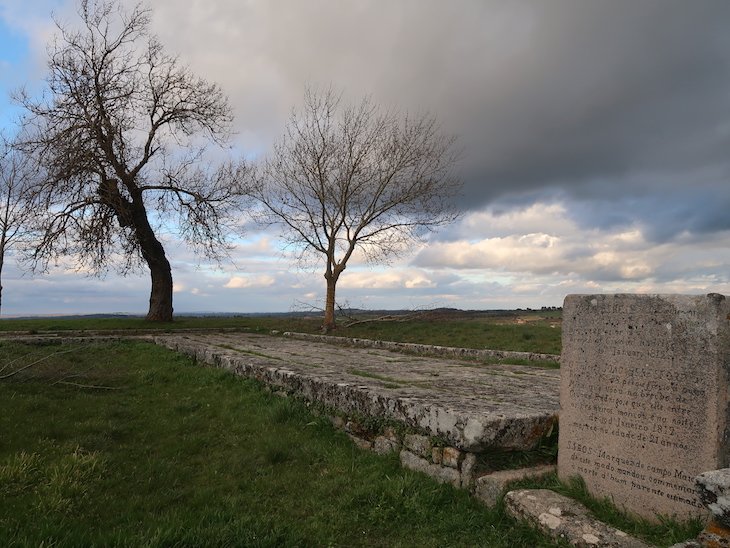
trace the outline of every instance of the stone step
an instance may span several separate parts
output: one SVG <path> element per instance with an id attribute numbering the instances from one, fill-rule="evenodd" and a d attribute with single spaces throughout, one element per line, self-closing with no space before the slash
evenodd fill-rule
<path id="1" fill-rule="evenodd" d="M 523 489 L 508 492 L 504 497 L 506 511 L 517 519 L 525 520 L 546 534 L 558 540 L 564 540 L 574 546 L 585 547 L 648 548 L 648 544 L 602 522 L 593 517 L 586 507 L 574 500 L 547 489 Z"/>

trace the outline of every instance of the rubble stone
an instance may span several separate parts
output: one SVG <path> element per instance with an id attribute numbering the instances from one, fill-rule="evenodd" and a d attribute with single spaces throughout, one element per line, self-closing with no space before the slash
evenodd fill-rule
<path id="1" fill-rule="evenodd" d="M 715 521 L 726 528 L 730 528 L 730 468 L 725 468 L 716 470 L 705 472 L 695 478 L 695 483 L 700 499 L 705 506 L 710 510 Z"/>
<path id="2" fill-rule="evenodd" d="M 453 447 L 444 447 L 442 455 L 442 465 L 457 469 L 459 468 L 462 453 L 457 449 Z"/>
<path id="3" fill-rule="evenodd" d="M 400 460 L 403 467 L 423 473 L 442 483 L 449 483 L 455 487 L 460 487 L 461 483 L 461 477 L 458 471 L 454 469 L 441 466 L 436 464 L 432 464 L 427 460 L 416 455 L 406 450 L 400 451 Z"/>
<path id="4" fill-rule="evenodd" d="M 379 454 L 387 454 L 394 451 L 398 450 L 401 445 L 391 439 L 384 436 L 378 436 L 374 439 L 373 446 L 373 451 Z"/>
<path id="5" fill-rule="evenodd" d="M 416 434 L 407 434 L 404 438 L 404 446 L 417 455 L 428 460 L 432 455 L 432 446 L 429 437 Z"/>
<path id="6" fill-rule="evenodd" d="M 462 488 L 470 490 L 474 482 L 477 462 L 477 456 L 473 453 L 466 453 L 462 461 L 460 469 L 461 475 L 461 484 Z"/>

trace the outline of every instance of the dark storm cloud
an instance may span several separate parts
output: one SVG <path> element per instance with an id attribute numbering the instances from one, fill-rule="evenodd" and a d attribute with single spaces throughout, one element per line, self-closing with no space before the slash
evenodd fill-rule
<path id="1" fill-rule="evenodd" d="M 526 0 L 506 2 L 499 0 L 406 0 L 384 3 L 372 0 L 350 3 L 328 0 L 249 2 L 218 0 L 180 10 L 177 2 L 158 0 L 153 7 L 164 42 L 196 63 L 196 68 L 224 85 L 236 105 L 240 135 L 248 148 L 265 152 L 307 83 L 336 86 L 349 98 L 371 93 L 377 100 L 404 110 L 434 110 L 447 130 L 458 135 L 465 154 L 462 170 L 466 185 L 461 205 L 470 210 L 500 201 L 532 201 L 549 189 L 571 198 L 599 199 L 609 204 L 638 193 L 672 192 L 693 185 L 699 171 L 711 167 L 729 171 L 730 123 L 730 3 L 726 0 Z"/>
<path id="2" fill-rule="evenodd" d="M 613 1 L 609 2 L 533 2 L 533 29 L 529 36 L 529 47 L 514 61 L 515 67 L 505 72 L 510 81 L 496 97 L 490 95 L 490 84 L 485 82 L 482 116 L 475 116 L 475 127 L 468 128 L 470 158 L 465 202 L 473 206 L 513 194 L 552 186 L 571 196 L 619 202 L 635 193 L 671 192 L 681 199 L 680 189 L 690 187 L 700 171 L 712 165 L 727 169 L 730 140 L 730 32 L 730 2 Z M 637 185 L 639 176 L 654 180 Z"/>

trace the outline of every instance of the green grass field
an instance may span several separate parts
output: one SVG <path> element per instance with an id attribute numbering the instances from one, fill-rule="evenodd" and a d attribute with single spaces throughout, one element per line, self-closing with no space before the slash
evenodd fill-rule
<path id="1" fill-rule="evenodd" d="M 303 403 L 274 396 L 255 383 L 218 370 L 202 368 L 162 348 L 139 342 L 97 343 L 74 349 L 53 345 L 32 347 L 1 341 L 2 364 L 13 362 L 12 368 L 52 356 L 17 375 L 0 382 L 0 546 L 540 546 L 553 546 L 538 534 L 506 517 L 501 509 L 488 510 L 464 493 L 399 467 L 397 456 L 383 457 L 356 449 L 345 435 L 332 429 L 327 419 L 312 415 Z"/>
<path id="2" fill-rule="evenodd" d="M 373 321 L 346 327 L 351 320 L 375 319 L 375 316 L 361 315 L 354 318 L 340 318 L 340 327 L 331 335 L 470 348 L 482 348 L 560 354 L 561 334 L 558 311 L 541 312 L 535 311 L 529 313 L 479 314 L 425 314 L 401 321 Z M 70 319 L 40 318 L 23 320 L 5 319 L 0 322 L 0 332 L 17 331 L 28 333 L 45 332 L 59 332 L 77 330 L 109 331 L 116 330 L 131 331 L 138 330 L 145 331 L 154 330 L 171 331 L 189 329 L 242 329 L 267 333 L 272 330 L 316 333 L 320 330 L 321 318 L 315 316 L 285 315 L 266 316 L 214 317 L 177 317 L 173 323 L 162 323 L 147 322 L 140 318 L 78 318 Z"/>

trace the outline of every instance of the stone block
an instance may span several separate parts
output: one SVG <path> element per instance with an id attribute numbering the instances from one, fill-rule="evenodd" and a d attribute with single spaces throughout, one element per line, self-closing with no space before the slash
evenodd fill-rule
<path id="1" fill-rule="evenodd" d="M 361 449 L 365 450 L 369 450 L 373 449 L 373 443 L 369 440 L 354 435 L 350 433 L 347 433 L 348 436 L 355 445 Z"/>
<path id="2" fill-rule="evenodd" d="M 382 455 L 390 453 L 399 449 L 401 445 L 397 442 L 385 436 L 377 436 L 373 442 L 373 451 L 377 453 Z"/>
<path id="3" fill-rule="evenodd" d="M 426 474 L 441 483 L 449 483 L 455 487 L 460 487 L 461 479 L 460 473 L 456 470 L 451 468 L 446 468 L 436 464 L 432 464 L 427 460 L 416 455 L 406 450 L 400 451 L 400 460 L 403 467 Z"/>
<path id="4" fill-rule="evenodd" d="M 562 479 L 577 475 L 582 477 L 593 496 L 611 498 L 619 506 L 653 521 L 660 514 L 683 519 L 705 513 L 694 487 L 694 478 L 702 472 L 727 466 L 730 456 L 728 370 L 726 364 L 730 362 L 730 302 L 722 295 L 710 294 L 703 296 L 675 295 L 573 295 L 566 297 L 564 305 L 560 395 L 561 403 L 558 470 Z"/>
<path id="5" fill-rule="evenodd" d="M 404 446 L 417 455 L 423 458 L 431 458 L 431 453 L 432 445 L 429 437 L 415 434 L 409 434 L 404 437 Z"/>
<path id="6" fill-rule="evenodd" d="M 552 465 L 542 465 L 535 467 L 511 470 L 505 470 L 496 472 L 480 477 L 475 480 L 475 487 L 474 496 L 490 507 L 496 505 L 502 497 L 507 487 L 511 482 L 516 481 L 530 477 L 537 477 L 556 472 L 556 466 Z"/>
<path id="7" fill-rule="evenodd" d="M 345 421 L 342 417 L 338 416 L 330 416 L 329 419 L 334 428 L 342 430 L 345 426 Z"/>
<path id="8" fill-rule="evenodd" d="M 442 465 L 452 468 L 458 469 L 460 464 L 460 460 L 462 455 L 461 451 L 453 447 L 444 447 L 442 454 Z"/>
<path id="9" fill-rule="evenodd" d="M 461 473 L 461 484 L 462 488 L 469 489 L 473 486 L 477 462 L 477 456 L 473 453 L 466 453 L 461 463 L 460 471 Z"/>
<path id="10" fill-rule="evenodd" d="M 510 491 L 505 496 L 505 508 L 508 514 L 518 519 L 524 520 L 553 538 L 563 540 L 574 546 L 585 547 L 648 548 L 649 545 L 621 531 L 596 520 L 584 506 L 573 500 L 547 489 Z"/>
<path id="11" fill-rule="evenodd" d="M 362 437 L 368 434 L 367 429 L 357 422 L 352 420 L 348 420 L 345 424 L 344 429 L 346 432 Z"/>
<path id="12" fill-rule="evenodd" d="M 383 434 L 382 435 L 388 439 L 397 443 L 400 443 L 400 439 L 397 432 L 394 427 L 388 426 L 383 430 Z"/>

